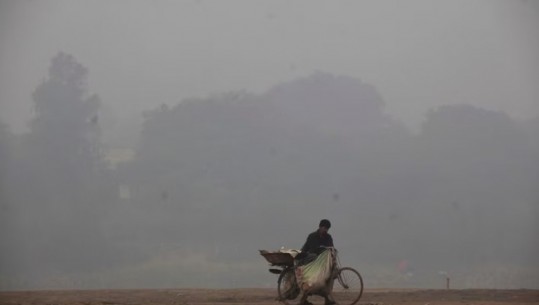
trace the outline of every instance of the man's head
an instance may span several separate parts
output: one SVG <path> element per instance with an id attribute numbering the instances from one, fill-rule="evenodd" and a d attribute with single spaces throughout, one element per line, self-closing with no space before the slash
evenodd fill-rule
<path id="1" fill-rule="evenodd" d="M 328 232 L 329 228 L 331 227 L 331 223 L 330 221 L 326 219 L 322 219 L 320 222 L 319 227 L 319 231 L 324 234 Z"/>

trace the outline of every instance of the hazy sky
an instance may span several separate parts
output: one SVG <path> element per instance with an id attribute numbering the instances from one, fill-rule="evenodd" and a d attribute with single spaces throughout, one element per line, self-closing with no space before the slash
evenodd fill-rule
<path id="1" fill-rule="evenodd" d="M 318 70 L 355 77 L 376 86 L 385 100 L 388 112 L 413 127 L 417 127 L 427 109 L 443 104 L 467 103 L 493 110 L 502 110 L 517 118 L 527 118 L 539 115 L 539 1 L 311 1 L 204 1 L 18 1 L 0 0 L 0 119 L 17 131 L 23 130 L 32 114 L 31 94 L 47 74 L 50 59 L 59 51 L 70 53 L 89 69 L 89 91 L 99 94 L 104 104 L 119 119 L 130 117 L 163 103 L 174 104 L 186 97 L 204 97 L 210 94 L 243 89 L 256 93 L 263 92 L 277 83 L 308 75 Z"/>

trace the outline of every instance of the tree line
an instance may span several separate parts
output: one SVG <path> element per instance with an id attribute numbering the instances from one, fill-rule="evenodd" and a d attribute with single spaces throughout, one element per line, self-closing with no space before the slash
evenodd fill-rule
<path id="1" fill-rule="evenodd" d="M 539 118 L 520 122 L 503 113 L 464 104 L 442 106 L 428 111 L 419 133 L 412 133 L 397 119 L 385 112 L 383 99 L 374 87 L 355 78 L 319 72 L 307 77 L 280 84 L 260 95 L 239 91 L 202 98 L 185 99 L 174 105 L 165 105 L 146 112 L 133 159 L 112 168 L 107 162 L 101 139 L 100 116 L 102 102 L 98 96 L 87 92 L 88 70 L 69 54 L 60 53 L 52 59 L 48 75 L 33 93 L 35 115 L 26 134 L 13 134 L 7 125 L 0 124 L 1 266 L 1 280 L 44 274 L 81 273 L 112 269 L 148 261 L 167 246 L 205 254 L 208 261 L 230 263 L 255 260 L 257 248 L 282 246 L 298 247 L 320 218 L 330 218 L 335 224 L 336 243 L 345 257 L 357 259 L 357 264 L 393 263 L 404 257 L 415 262 L 418 274 L 438 268 L 461 270 L 488 261 L 526 266 L 536 265 L 539 251 L 533 242 L 537 237 L 539 209 Z M 537 274 L 532 278 L 520 279 L 524 283 L 537 283 Z M 119 196 L 122 188 L 129 191 L 127 196 Z"/>

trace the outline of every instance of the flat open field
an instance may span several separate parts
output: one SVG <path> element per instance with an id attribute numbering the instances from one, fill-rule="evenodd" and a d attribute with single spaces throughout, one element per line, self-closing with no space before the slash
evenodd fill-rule
<path id="1" fill-rule="evenodd" d="M 62 305 L 72 304 L 85 305 L 102 305 L 123 304 L 127 305 L 148 304 L 165 304 L 223 305 L 241 304 L 274 305 L 281 304 L 275 301 L 276 291 L 269 289 L 228 289 L 224 290 L 206 289 L 137 289 L 135 290 L 82 290 L 60 291 L 30 291 L 0 292 L 0 304 L 21 305 L 49 305 L 53 304 Z M 526 304 L 539 304 L 539 290 L 366 290 L 358 304 L 387 304 L 428 305 L 441 304 L 447 305 L 478 304 L 509 304 L 513 305 Z M 311 296 L 310 301 L 316 304 L 323 304 L 323 299 Z"/>

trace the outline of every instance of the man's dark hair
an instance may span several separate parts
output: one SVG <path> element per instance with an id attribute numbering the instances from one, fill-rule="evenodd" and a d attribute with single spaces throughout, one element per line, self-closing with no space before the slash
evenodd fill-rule
<path id="1" fill-rule="evenodd" d="M 331 226 L 331 222 L 330 221 L 326 219 L 322 219 L 320 222 L 319 227 L 326 227 L 328 230 Z"/>

